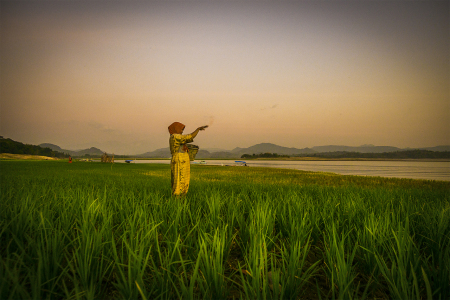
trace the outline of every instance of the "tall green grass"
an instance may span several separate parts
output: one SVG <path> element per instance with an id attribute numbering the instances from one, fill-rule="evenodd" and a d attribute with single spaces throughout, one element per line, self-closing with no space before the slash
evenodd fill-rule
<path id="1" fill-rule="evenodd" d="M 110 164 L 51 161 L 0 161 L 1 172 L 0 219 L 0 299 L 147 299 L 364 299 L 448 299 L 450 295 L 450 182 L 350 176 L 276 169 L 204 166 L 193 165 L 191 169 L 191 186 L 187 197 L 180 199 L 170 196 L 170 169 L 168 165 L 148 164 Z"/>

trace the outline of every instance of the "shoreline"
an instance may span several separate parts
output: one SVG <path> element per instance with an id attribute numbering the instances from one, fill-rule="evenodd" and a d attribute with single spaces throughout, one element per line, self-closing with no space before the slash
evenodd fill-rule
<path id="1" fill-rule="evenodd" d="M 248 159 L 236 158 L 198 158 L 194 161 L 203 161 L 219 160 L 234 161 L 238 160 L 251 161 L 406 161 L 429 162 L 450 162 L 450 159 L 444 159 L 440 158 L 432 159 L 433 158 L 414 159 L 380 158 L 334 158 L 312 157 L 292 157 L 288 158 L 252 158 Z M 61 159 L 52 157 L 24 154 L 20 154 L 0 153 L 0 159 L 11 160 L 65 160 Z M 156 158 L 154 157 L 150 158 L 141 157 L 137 158 L 116 158 L 116 160 L 169 160 L 172 158 Z M 73 157 L 73 159 L 79 160 L 85 157 Z M 90 159 L 97 160 L 101 158 L 92 158 Z"/>
<path id="2" fill-rule="evenodd" d="M 428 158 L 420 159 L 404 159 L 372 158 L 328 158 L 300 157 L 298 158 L 260 158 L 252 159 L 254 158 L 249 159 L 237 158 L 196 158 L 195 161 L 202 161 L 221 160 L 234 161 L 238 160 L 243 161 L 411 161 L 434 162 L 450 162 L 450 159 L 441 159 L 443 158 L 435 159 Z M 169 160 L 172 158 L 127 158 L 133 160 Z M 126 159 L 120 158 L 116 158 L 116 160 L 124 160 Z"/>
<path id="3" fill-rule="evenodd" d="M 20 154 L 0 153 L 0 159 L 9 160 L 59 160 L 58 158 L 52 157 L 42 156 L 38 155 Z"/>
<path id="4" fill-rule="evenodd" d="M 409 159 L 387 158 L 327 158 L 307 157 L 302 157 L 298 158 L 291 158 L 281 159 L 271 158 L 267 158 L 247 159 L 250 161 L 259 161 L 257 160 L 266 161 L 266 160 L 273 161 L 271 160 L 278 161 L 412 161 L 435 162 L 450 162 L 450 159 L 446 159 L 438 158 L 434 159 L 430 158 L 417 159 L 407 158 Z"/>

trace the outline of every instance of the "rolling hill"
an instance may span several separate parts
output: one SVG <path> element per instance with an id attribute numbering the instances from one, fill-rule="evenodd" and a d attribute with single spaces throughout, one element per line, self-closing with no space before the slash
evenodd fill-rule
<path id="1" fill-rule="evenodd" d="M 286 155 L 290 155 L 310 153 L 314 153 L 315 151 L 309 148 L 300 149 L 296 148 L 292 148 L 280 146 L 270 143 L 262 143 L 246 148 L 234 148 L 231 152 L 240 156 L 244 154 L 274 153 Z"/>
<path id="2" fill-rule="evenodd" d="M 84 156 L 87 154 L 90 156 L 100 156 L 105 152 L 97 148 L 93 147 L 87 149 L 79 150 L 71 150 L 63 149 L 60 147 L 56 145 L 49 143 L 44 143 L 39 145 L 41 147 L 45 148 L 49 148 L 55 151 L 66 153 L 74 157 L 79 157 Z"/>

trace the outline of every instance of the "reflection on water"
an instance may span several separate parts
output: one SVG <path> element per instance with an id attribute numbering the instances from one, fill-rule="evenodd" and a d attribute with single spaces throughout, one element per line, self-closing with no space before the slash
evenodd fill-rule
<path id="1" fill-rule="evenodd" d="M 308 171 L 331 172 L 339 174 L 348 175 L 378 176 L 385 177 L 409 178 L 420 179 L 439 180 L 450 181 L 450 161 L 420 161 L 416 160 L 394 161 L 276 161 L 272 160 L 268 161 L 251 160 L 247 160 L 247 165 L 251 167 L 270 167 L 295 169 Z M 234 165 L 234 161 L 230 160 L 206 160 L 206 165 Z M 171 160 L 138 160 L 131 163 L 160 163 L 169 164 Z M 122 160 L 116 160 L 116 162 L 125 162 Z"/>

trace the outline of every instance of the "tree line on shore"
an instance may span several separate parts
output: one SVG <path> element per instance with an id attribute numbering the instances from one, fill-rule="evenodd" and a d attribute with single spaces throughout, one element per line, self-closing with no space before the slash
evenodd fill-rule
<path id="1" fill-rule="evenodd" d="M 300 154 L 292 155 L 292 157 L 301 157 L 324 158 L 364 158 L 371 159 L 369 158 L 386 159 L 450 159 L 450 151 L 440 151 L 420 150 L 410 150 L 390 152 L 376 153 L 363 153 L 359 152 L 337 151 L 333 152 L 311 153 Z M 249 159 L 256 158 L 288 158 L 291 156 L 285 155 L 280 155 L 276 153 L 262 153 L 258 154 L 243 154 L 241 158 Z"/>
<path id="2" fill-rule="evenodd" d="M 289 158 L 291 157 L 287 155 L 283 155 L 275 153 L 264 153 L 256 154 L 252 153 L 254 154 L 244 154 L 240 157 L 245 159 L 258 158 Z"/>
<path id="3" fill-rule="evenodd" d="M 12 140 L 8 138 L 6 139 L 0 136 L 0 153 L 20 154 L 33 155 L 61 158 L 67 158 L 71 155 L 65 153 L 59 152 L 46 147 L 45 148 L 38 146 L 34 145 L 26 144 Z"/>

